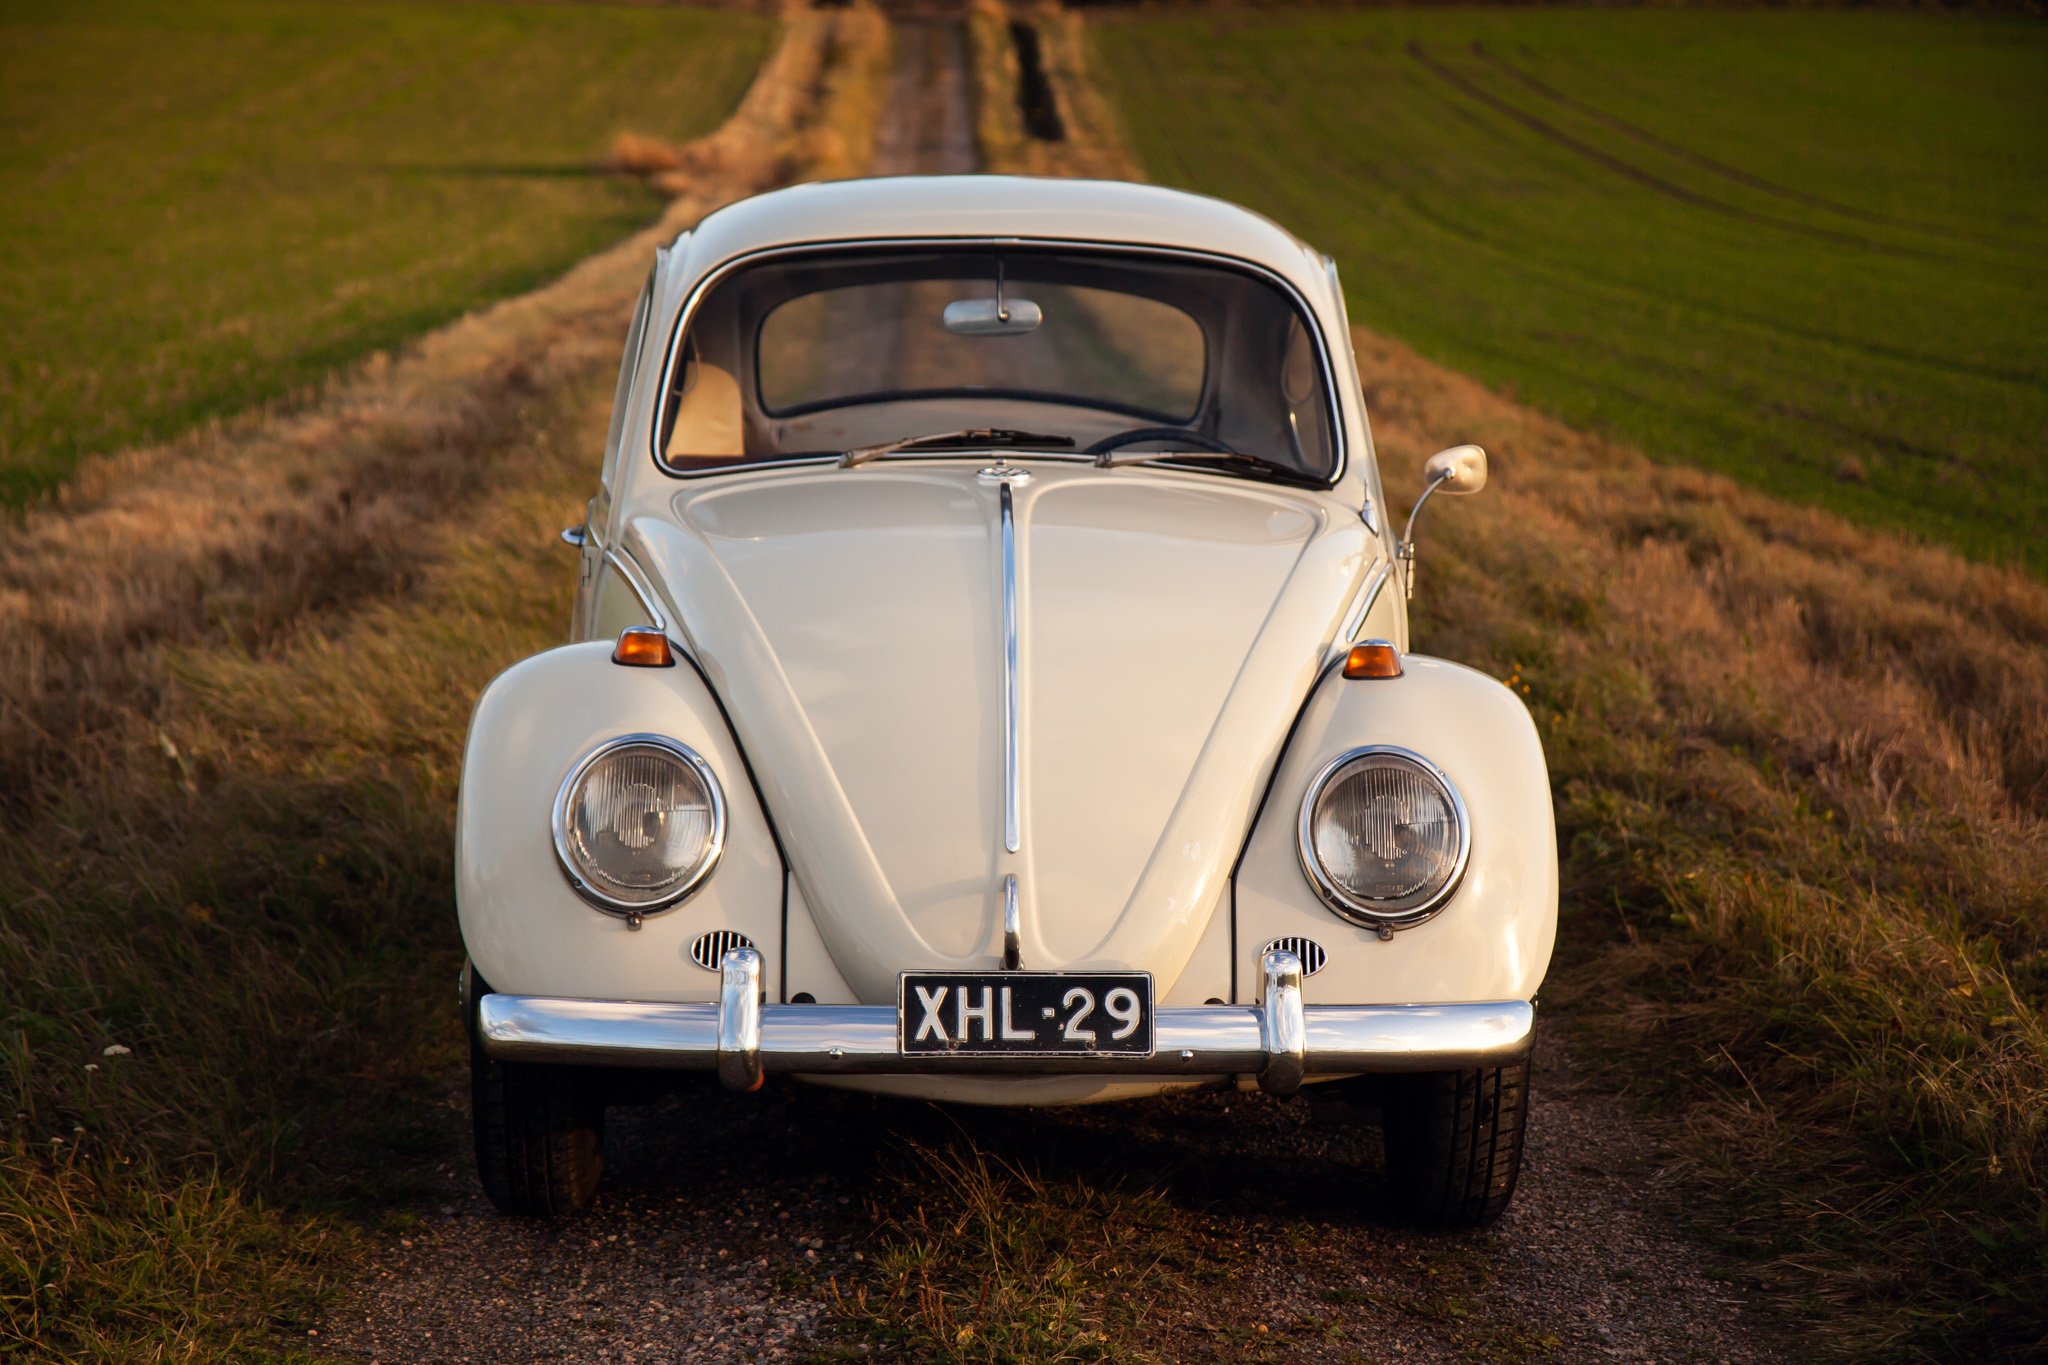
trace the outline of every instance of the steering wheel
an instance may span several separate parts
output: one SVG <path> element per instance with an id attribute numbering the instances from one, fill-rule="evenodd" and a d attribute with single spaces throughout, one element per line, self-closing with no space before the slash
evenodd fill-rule
<path id="1" fill-rule="evenodd" d="M 1101 439 L 1087 447 L 1084 453 L 1090 455 L 1103 455 L 1126 446 L 1146 441 L 1175 440 L 1192 446 L 1199 450 L 1217 454 L 1235 454 L 1230 447 L 1200 432 L 1184 428 L 1161 426 L 1153 426 L 1130 429 Z"/>

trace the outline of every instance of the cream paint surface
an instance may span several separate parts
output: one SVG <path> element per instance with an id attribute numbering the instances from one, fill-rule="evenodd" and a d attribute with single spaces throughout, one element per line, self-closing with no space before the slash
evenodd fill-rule
<path id="1" fill-rule="evenodd" d="M 1162 482 L 1143 470 L 1134 476 L 1066 479 L 1020 499 L 1020 593 L 1026 830 L 1022 861 L 1032 893 L 1030 921 L 1049 966 L 1078 961 L 1094 953 L 1134 893 L 1221 717 L 1250 648 L 1280 602 L 1323 515 L 1305 500 L 1270 497 L 1241 485 L 1208 487 Z M 1289 699 L 1239 697 L 1236 706 L 1257 708 L 1269 727 L 1293 708 Z M 1323 597 L 1326 613 L 1338 608 L 1312 584 L 1296 589 Z"/>
<path id="2" fill-rule="evenodd" d="M 496 991 L 581 998 L 684 1002 L 716 999 L 719 977 L 698 967 L 688 955 L 691 941 L 708 928 L 737 928 L 762 948 L 773 981 L 781 959 L 782 871 L 768 824 L 752 790 L 739 750 L 702 682 L 690 667 L 626 668 L 612 664 L 607 643 L 568 645 L 521 661 L 495 679 L 479 701 L 465 752 L 457 819 L 456 894 L 462 938 L 479 972 Z M 723 856 L 699 890 L 679 907 L 646 917 L 639 931 L 587 904 L 570 888 L 550 838 L 553 798 L 580 757 L 608 739 L 632 732 L 666 735 L 691 747 L 709 763 L 726 797 L 727 827 Z"/>
<path id="3" fill-rule="evenodd" d="M 1525 998 L 1540 983 L 1555 925 L 1555 853 L 1539 747 L 1518 702 L 1479 674 L 1422 659 L 1395 684 L 1325 682 L 1302 707 L 1393 549 L 1339 301 L 1324 260 L 1269 223 L 1213 201 L 1134 187 L 986 179 L 806 187 L 715 215 L 663 256 L 608 497 L 604 541 L 638 565 L 673 634 L 700 662 L 732 719 L 714 760 L 731 793 L 747 756 L 789 856 L 791 941 L 830 996 L 891 1004 L 905 967 L 990 966 L 1000 960 L 1002 876 L 1020 877 L 1026 967 L 1138 967 L 1154 972 L 1162 1002 L 1254 991 L 1256 951 L 1277 933 L 1308 933 L 1332 952 L 1305 994 L 1323 1003 Z M 1279 272 L 1299 288 L 1333 343 L 1348 466 L 1334 491 L 1314 493 L 1159 467 L 1102 471 L 1074 461 L 1010 456 L 1034 475 L 1016 491 L 1023 796 L 1021 850 L 1002 849 L 1001 567 L 996 488 L 974 476 L 995 454 L 908 457 L 845 472 L 824 464 L 674 479 L 650 455 L 656 391 L 676 319 L 699 281 L 748 251 L 816 239 L 824 207 L 835 239 L 952 232 L 1157 243 L 1244 257 Z M 1334 749 L 1375 739 L 1415 748 L 1450 768 L 1475 816 L 1473 868 L 1445 914 L 1384 944 L 1338 919 L 1315 898 L 1293 852 L 1292 830 L 1307 773 Z M 520 887 L 496 881 L 494 892 L 528 902 L 516 935 L 536 992 L 656 999 L 706 998 L 714 978 L 678 977 L 579 905 L 534 865 Z M 682 908 L 647 922 L 683 944 L 682 925 L 746 927 L 775 960 L 781 893 L 743 857 Z M 596 718 L 576 670 L 614 670 L 592 653 L 517 684 L 533 711 Z M 646 612 L 609 567 L 599 566 L 584 627 L 603 633 Z M 1406 641 L 1399 576 L 1374 598 L 1361 632 Z M 530 718 L 494 780 L 519 783 L 520 753 L 560 747 L 541 734 L 560 722 Z M 705 733 L 710 698 L 679 697 L 678 724 Z M 465 837 L 500 842 L 503 824 L 464 819 Z M 1033 1092 L 1039 1102 L 1073 1102 L 1093 1084 Z M 1234 921 L 1229 878 L 1243 852 Z M 987 1102 L 1025 1098 L 1004 1085 Z"/>
<path id="4" fill-rule="evenodd" d="M 633 527 L 692 647 L 714 676 L 762 778 L 825 944 L 862 999 L 889 1000 L 904 966 L 987 965 L 999 960 L 1001 878 L 1014 870 L 1021 886 L 1027 966 L 1137 965 L 1173 983 L 1215 911 L 1265 771 L 1360 580 L 1374 544 L 1350 512 L 1325 496 L 1161 470 L 1101 471 L 1047 460 L 1016 491 L 1024 809 L 1021 851 L 1002 849 L 1001 573 L 996 488 L 976 476 L 982 458 L 907 461 L 884 468 L 783 470 L 694 485 L 677 496 L 670 521 Z"/>
<path id="5" fill-rule="evenodd" d="M 1352 681 L 1331 675 L 1308 702 L 1240 867 L 1236 888 L 1238 998 L 1251 1000 L 1262 946 L 1281 935 L 1305 935 L 1324 945 L 1329 955 L 1326 968 L 1303 982 L 1304 1001 L 1317 1004 L 1375 1003 L 1412 1004 L 1531 999 L 1544 978 L 1556 934 L 1559 862 L 1547 771 L 1535 726 L 1522 700 L 1493 678 L 1455 663 L 1409 654 L 1399 679 Z M 1300 859 L 1298 825 L 1302 802 L 1314 774 L 1348 749 L 1379 743 L 1422 753 L 1441 768 L 1465 801 L 1472 833 L 1471 861 L 1456 891 L 1436 917 L 1385 940 L 1336 916 L 1311 892 Z"/>
<path id="6" fill-rule="evenodd" d="M 806 475 L 705 490 L 677 501 L 738 589 L 814 732 L 901 915 L 940 960 L 966 960 L 989 947 L 999 881 L 993 858 L 1001 812 L 1001 723 L 998 711 L 1000 604 L 994 585 L 993 496 L 973 484 L 968 473 L 873 471 Z M 728 704 L 745 714 L 750 705 L 744 684 Z M 686 621 L 698 616 L 685 584 L 680 608 Z M 807 884 L 806 892 L 829 907 L 831 890 Z"/>

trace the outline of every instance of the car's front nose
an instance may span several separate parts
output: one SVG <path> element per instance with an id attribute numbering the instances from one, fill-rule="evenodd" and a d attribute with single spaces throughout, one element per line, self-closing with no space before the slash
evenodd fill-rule
<path id="1" fill-rule="evenodd" d="M 906 1053 L 901 1042 L 900 1013 L 896 1006 L 762 1004 L 759 953 L 740 947 L 723 957 L 719 1003 L 688 1004 L 573 999 L 488 993 L 476 1001 L 476 1029 L 485 1052 L 506 1061 L 715 1071 L 730 1089 L 753 1091 L 770 1072 L 815 1076 L 1089 1075 L 1142 1077 L 1178 1081 L 1252 1077 L 1269 1093 L 1292 1093 L 1308 1075 L 1451 1070 L 1502 1064 L 1527 1054 L 1533 1038 L 1533 1005 L 1519 1000 L 1471 1003 L 1303 1006 L 1300 989 L 1301 963 L 1291 952 L 1271 951 L 1263 958 L 1263 988 L 1259 1005 L 1162 1007 L 1157 1011 L 1152 1052 L 994 1055 L 956 1051 Z"/>

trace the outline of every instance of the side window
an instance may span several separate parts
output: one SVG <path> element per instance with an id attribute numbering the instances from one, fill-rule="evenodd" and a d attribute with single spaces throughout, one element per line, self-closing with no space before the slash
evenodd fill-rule
<path id="1" fill-rule="evenodd" d="M 641 292 L 625 344 L 605 448 L 602 479 L 607 497 L 614 489 L 620 453 L 621 439 L 636 370 L 651 311 L 655 273 L 651 270 Z"/>

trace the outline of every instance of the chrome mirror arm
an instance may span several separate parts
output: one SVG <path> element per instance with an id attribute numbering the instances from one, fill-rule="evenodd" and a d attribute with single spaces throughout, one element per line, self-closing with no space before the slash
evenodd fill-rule
<path id="1" fill-rule="evenodd" d="M 1396 548 L 1396 557 L 1401 565 L 1406 598 L 1412 599 L 1415 589 L 1415 572 L 1416 550 L 1413 533 L 1419 515 L 1433 494 L 1455 475 L 1452 469 L 1443 469 L 1431 480 L 1411 509 L 1400 540 Z"/>

